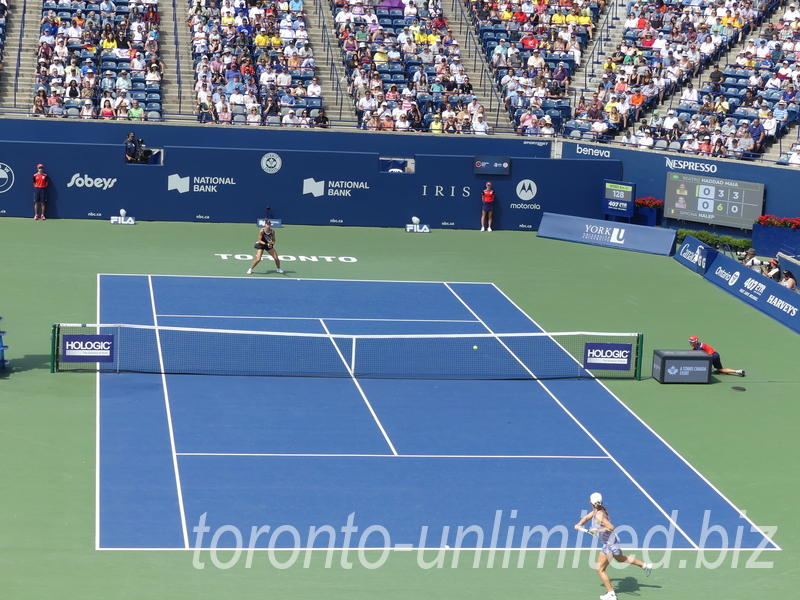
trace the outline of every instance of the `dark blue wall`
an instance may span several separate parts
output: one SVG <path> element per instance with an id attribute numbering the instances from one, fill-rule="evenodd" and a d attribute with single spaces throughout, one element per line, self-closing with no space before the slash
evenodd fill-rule
<path id="1" fill-rule="evenodd" d="M 19 120 L 11 119 L 3 120 L 0 141 L 35 141 L 42 140 L 86 144 L 117 144 L 121 147 L 129 131 L 134 131 L 137 138 L 142 138 L 149 147 L 156 148 L 175 145 L 214 148 L 256 148 L 261 149 L 286 148 L 304 148 L 329 151 L 362 151 L 377 152 L 384 156 L 412 156 L 416 153 L 443 154 L 521 156 L 549 158 L 551 142 L 526 138 L 509 139 L 490 136 L 452 136 L 441 134 L 405 134 L 373 132 L 342 132 L 330 130 L 289 130 L 276 127 L 223 127 L 212 125 L 182 126 L 145 123 L 120 123 L 114 122 L 40 119 L 32 118 Z"/>
<path id="2" fill-rule="evenodd" d="M 740 161 L 724 160 L 711 160 L 689 155 L 646 151 L 601 145 L 593 145 L 564 142 L 562 156 L 569 158 L 604 160 L 614 159 L 622 162 L 624 180 L 637 184 L 637 197 L 650 196 L 663 199 L 666 183 L 666 173 L 670 171 L 760 183 L 765 185 L 765 214 L 774 214 L 782 216 L 795 216 L 800 214 L 800 171 L 778 168 Z M 719 233 L 750 236 L 750 232 L 724 227 L 705 226 L 701 223 L 666 220 L 670 227 L 684 227 L 690 229 L 713 229 Z M 686 161 L 682 166 L 676 165 L 675 161 Z"/>
<path id="3" fill-rule="evenodd" d="M 272 215 L 289 224 L 377 226 L 404 226 L 413 215 L 435 228 L 474 228 L 479 224 L 481 191 L 487 179 L 493 181 L 498 197 L 495 228 L 537 230 L 543 211 L 599 218 L 602 177 L 620 177 L 619 161 L 581 161 L 535 158 L 512 151 L 549 155 L 549 144 L 523 146 L 524 140 L 457 138 L 324 132 L 311 132 L 154 126 L 136 131 L 151 146 L 150 140 L 169 135 L 174 141 L 164 145 L 164 165 L 125 165 L 122 141 L 128 128 L 115 124 L 58 123 L 47 142 L 0 142 L 0 155 L 15 177 L 13 186 L 0 186 L 0 215 L 31 216 L 32 176 L 37 162 L 43 162 L 52 180 L 48 213 L 50 217 L 107 219 L 123 210 L 140 220 L 236 222 L 253 222 L 264 215 L 266 205 L 272 206 Z M 511 174 L 506 176 L 475 176 L 473 152 L 511 156 Z M 73 143 L 57 140 L 66 131 L 88 137 L 87 131 L 101 132 L 100 138 L 111 135 L 102 125 L 116 125 L 113 143 Z M 414 173 L 381 173 L 381 156 L 416 158 Z M 176 144 L 174 140 L 201 136 L 204 147 Z M 220 134 L 236 137 L 238 146 L 225 146 Z M 256 149 L 243 147 L 248 140 L 271 143 Z M 36 120 L 34 134 L 48 133 L 43 124 Z M 339 150 L 320 148 L 322 140 Z M 303 147 L 313 140 L 313 150 Z M 489 142 L 490 151 L 480 142 Z"/>

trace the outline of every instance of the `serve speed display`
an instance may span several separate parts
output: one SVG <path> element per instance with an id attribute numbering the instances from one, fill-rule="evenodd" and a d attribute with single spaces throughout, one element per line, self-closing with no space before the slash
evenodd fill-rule
<path id="1" fill-rule="evenodd" d="M 707 176 L 668 172 L 665 193 L 665 216 L 668 218 L 707 223 L 715 225 L 733 227 L 752 231 L 755 220 L 763 213 L 764 185 L 745 181 L 730 180 Z"/>
<path id="2" fill-rule="evenodd" d="M 635 184 L 627 182 L 604 180 L 603 211 L 604 215 L 610 215 L 626 217 L 632 217 L 634 213 Z"/>

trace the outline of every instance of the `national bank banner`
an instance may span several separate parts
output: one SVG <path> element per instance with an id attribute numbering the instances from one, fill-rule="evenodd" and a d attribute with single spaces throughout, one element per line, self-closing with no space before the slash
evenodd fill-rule
<path id="1" fill-rule="evenodd" d="M 707 270 L 705 278 L 712 283 L 797 332 L 800 333 L 800 294 L 784 287 L 769 278 L 746 267 L 737 261 L 718 253 Z"/>
<path id="2" fill-rule="evenodd" d="M 537 236 L 541 237 L 640 252 L 669 256 L 674 250 L 676 232 L 672 230 L 593 219 L 546 213 L 543 217 Z"/>
<path id="3" fill-rule="evenodd" d="M 603 177 L 619 178 L 621 167 L 618 161 L 571 160 L 509 156 L 508 174 L 475 175 L 474 170 L 475 154 L 462 156 L 425 154 L 392 157 L 406 164 L 406 169 L 382 169 L 386 157 L 377 152 L 365 152 L 343 149 L 337 152 L 302 149 L 165 147 L 162 165 L 125 165 L 123 145 L 76 146 L 67 144 L 0 143 L 0 192 L 0 216 L 30 216 L 32 197 L 31 179 L 37 163 L 42 162 L 51 180 L 47 217 L 103 219 L 120 215 L 120 210 L 137 221 L 254 222 L 268 214 L 285 224 L 405 227 L 415 216 L 432 229 L 479 229 L 482 191 L 490 180 L 497 195 L 493 229 L 537 230 L 544 211 L 599 218 Z"/>
<path id="4" fill-rule="evenodd" d="M 675 260 L 699 274 L 704 275 L 716 256 L 717 250 L 701 242 L 692 236 L 687 234 L 674 256 Z"/>

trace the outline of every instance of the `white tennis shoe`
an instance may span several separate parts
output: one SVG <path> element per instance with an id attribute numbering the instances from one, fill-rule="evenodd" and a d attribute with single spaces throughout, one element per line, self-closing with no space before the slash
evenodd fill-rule
<path id="1" fill-rule="evenodd" d="M 649 577 L 653 568 L 653 564 L 651 563 L 644 563 L 643 567 L 642 567 L 645 573 L 646 577 Z"/>
<path id="2" fill-rule="evenodd" d="M 285 272 L 282 269 L 278 268 L 277 271 L 277 273 L 282 274 Z"/>
<path id="3" fill-rule="evenodd" d="M 249 268 L 247 271 L 248 276 L 250 274 L 252 274 L 252 268 Z"/>
<path id="4" fill-rule="evenodd" d="M 481 227 L 480 231 L 483 232 L 485 231 L 485 227 Z"/>
<path id="5" fill-rule="evenodd" d="M 612 590 L 603 595 L 599 596 L 600 600 L 617 600 L 617 596 L 615 592 L 615 591 Z"/>
<path id="6" fill-rule="evenodd" d="M 488 227 L 487 230 L 488 232 L 492 232 L 492 228 L 490 227 Z"/>

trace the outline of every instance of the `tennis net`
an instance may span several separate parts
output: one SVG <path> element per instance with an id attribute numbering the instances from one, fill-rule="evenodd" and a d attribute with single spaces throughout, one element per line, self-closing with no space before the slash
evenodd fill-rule
<path id="1" fill-rule="evenodd" d="M 54 324 L 52 332 L 51 371 L 85 371 L 260 376 L 345 377 L 387 379 L 476 379 L 640 378 L 643 334 L 582 332 L 425 335 L 337 335 L 130 325 Z"/>

